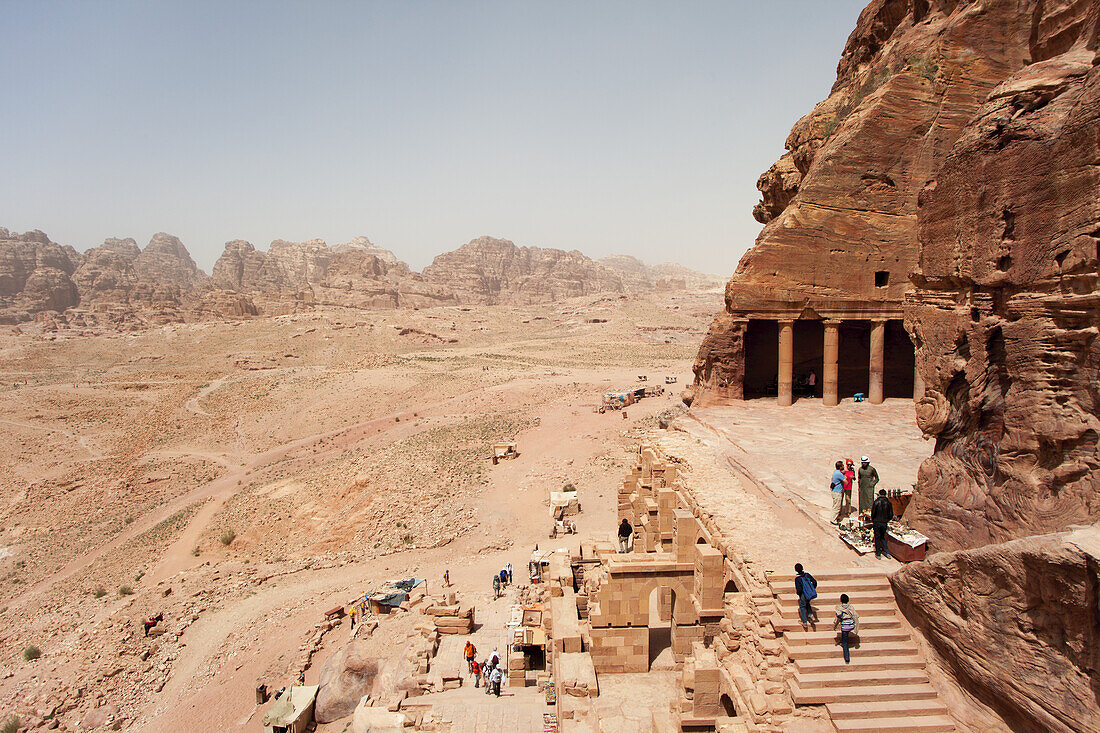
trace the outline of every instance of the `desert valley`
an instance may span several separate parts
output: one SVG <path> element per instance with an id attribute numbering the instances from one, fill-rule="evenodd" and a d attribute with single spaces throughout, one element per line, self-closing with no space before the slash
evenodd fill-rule
<path id="1" fill-rule="evenodd" d="M 758 179 L 760 235 L 729 278 L 618 254 L 601 258 L 483 235 L 416 269 L 362 235 L 344 243 L 229 240 L 208 275 L 176 235 L 112 239 L 82 252 L 37 230 L 0 236 L 0 731 L 136 731 L 650 733 L 1100 731 L 1100 4 L 1093 0 L 871 0 L 848 37 L 831 91 L 790 130 L 784 155 Z"/>

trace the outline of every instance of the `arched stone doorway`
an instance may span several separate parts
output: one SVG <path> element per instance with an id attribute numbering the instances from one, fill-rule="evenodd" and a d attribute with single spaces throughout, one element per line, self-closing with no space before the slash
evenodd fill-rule
<path id="1" fill-rule="evenodd" d="M 648 603 L 649 669 L 675 669 L 675 662 L 673 651 L 676 629 L 675 617 L 677 598 L 676 592 L 669 586 L 655 586 L 649 594 Z"/>

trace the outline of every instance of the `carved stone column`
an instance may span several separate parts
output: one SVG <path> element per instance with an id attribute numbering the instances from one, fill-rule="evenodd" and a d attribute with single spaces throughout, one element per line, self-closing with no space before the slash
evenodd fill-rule
<path id="1" fill-rule="evenodd" d="M 824 324 L 824 356 L 822 390 L 823 404 L 827 406 L 834 406 L 838 404 L 838 366 L 839 344 L 839 320 L 826 320 Z"/>
<path id="2" fill-rule="evenodd" d="M 870 337 L 869 391 L 868 399 L 871 404 L 881 404 L 884 399 L 884 361 L 886 320 L 876 320 L 872 322 Z"/>
<path id="3" fill-rule="evenodd" d="M 780 320 L 778 338 L 778 405 L 783 406 L 791 406 L 793 401 L 793 320 Z"/>

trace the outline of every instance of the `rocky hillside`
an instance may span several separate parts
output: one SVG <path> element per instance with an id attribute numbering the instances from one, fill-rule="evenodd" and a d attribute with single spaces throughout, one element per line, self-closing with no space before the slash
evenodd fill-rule
<path id="1" fill-rule="evenodd" d="M 302 242 L 275 240 L 265 252 L 242 240 L 227 242 L 209 277 L 198 268 L 180 239 L 160 232 L 141 250 L 133 239 L 110 239 L 83 254 L 52 242 L 40 231 L 19 235 L 0 228 L 0 322 L 17 323 L 39 319 L 50 325 L 140 327 L 151 324 L 209 318 L 288 313 L 324 306 L 370 309 L 416 308 L 440 305 L 549 302 L 600 292 L 647 292 L 655 290 L 704 289 L 711 285 L 709 277 L 671 263 L 650 267 L 630 257 L 609 258 L 610 262 L 597 262 L 576 251 L 517 246 L 508 240 L 482 237 L 440 256 L 421 273 L 414 272 L 391 251 L 375 246 L 365 236 L 331 247 L 319 239 Z M 630 268 L 641 267 L 636 278 Z"/>
<path id="2" fill-rule="evenodd" d="M 905 566 L 892 580 L 909 617 L 923 631 L 966 689 L 1001 714 L 1013 730 L 1096 731 L 1099 718 L 1095 589 L 1100 581 L 1100 541 L 1095 530 L 1066 534 L 1071 527 L 1100 521 L 1100 406 L 1097 398 L 1100 242 L 1100 5 L 1093 0 L 988 0 L 982 3 L 916 0 L 875 0 L 863 11 L 845 49 L 831 94 L 790 131 L 787 154 L 759 179 L 762 200 L 753 212 L 766 226 L 726 287 L 727 312 L 714 322 L 697 359 L 697 391 L 711 388 L 704 376 L 738 368 L 728 320 L 730 310 L 804 294 L 864 298 L 872 271 L 892 273 L 883 297 L 905 302 L 905 322 L 917 348 L 917 368 L 928 389 L 917 405 L 917 422 L 934 444 L 933 456 L 924 462 L 906 519 L 931 537 L 934 559 Z"/>
<path id="3" fill-rule="evenodd" d="M 655 290 L 706 290 L 722 287 L 723 278 L 689 269 L 679 264 L 668 262 L 653 266 L 647 265 L 637 258 L 627 255 L 612 255 L 600 259 L 596 262 L 618 274 L 627 292 L 647 292 Z"/>
<path id="4" fill-rule="evenodd" d="M 16 323 L 32 319 L 36 313 L 47 311 L 63 311 L 79 303 L 79 295 L 71 277 L 80 263 L 80 255 L 70 248 L 64 248 L 53 242 L 42 232 L 37 230 L 20 235 L 11 233 L 6 229 L 0 227 L 0 322 Z"/>
<path id="5" fill-rule="evenodd" d="M 512 241 L 485 236 L 477 238 L 453 251 L 439 255 L 422 273 L 427 281 L 452 288 L 462 302 L 488 304 L 502 302 L 525 303 L 549 302 L 599 292 L 623 292 L 623 283 L 617 275 L 579 252 L 516 246 Z"/>

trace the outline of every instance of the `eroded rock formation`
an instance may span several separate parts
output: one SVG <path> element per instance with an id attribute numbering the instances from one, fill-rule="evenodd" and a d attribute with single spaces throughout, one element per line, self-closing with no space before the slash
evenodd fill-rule
<path id="1" fill-rule="evenodd" d="M 365 640 L 353 639 L 325 662 L 320 671 L 318 692 L 315 709 L 315 718 L 320 723 L 328 723 L 350 715 L 354 712 L 361 698 L 371 692 L 379 672 L 378 662 L 368 656 Z"/>
<path id="2" fill-rule="evenodd" d="M 50 241 L 41 231 L 18 235 L 0 228 L 0 321 L 10 323 L 40 319 L 58 326 L 138 328 L 153 324 L 199 319 L 288 313 L 320 307 L 367 309 L 421 308 L 443 305 L 510 303 L 546 303 L 591 293 L 704 288 L 714 283 L 711 277 L 671 263 L 651 267 L 624 257 L 641 268 L 635 287 L 625 288 L 617 268 L 596 262 L 576 251 L 520 247 L 507 240 L 482 237 L 440 256 L 422 273 L 414 272 L 391 251 L 375 246 L 365 236 L 331 247 L 319 239 L 303 242 L 273 241 L 266 252 L 241 239 L 227 242 L 209 277 L 198 268 L 179 238 L 159 232 L 142 250 L 133 239 L 110 239 L 83 254 Z"/>
<path id="3" fill-rule="evenodd" d="M 729 363 L 746 359 L 736 330 L 743 333 L 745 318 L 798 318 L 804 309 L 814 317 L 900 319 L 909 274 L 918 267 L 917 207 L 920 191 L 936 174 L 966 124 L 972 119 L 990 91 L 1030 59 L 1036 3 L 999 1 L 981 4 L 941 0 L 875 0 L 863 11 L 845 47 L 830 95 L 794 126 L 785 142 L 788 152 L 757 181 L 762 197 L 753 215 L 765 225 L 753 248 L 746 253 L 726 288 L 726 317 L 716 320 L 697 357 L 693 394 L 738 397 L 741 384 L 724 382 L 744 370 Z"/>
<path id="4" fill-rule="evenodd" d="M 79 303 L 79 294 L 72 278 L 80 259 L 75 250 L 71 253 L 52 241 L 42 232 L 37 230 L 23 234 L 12 233 L 0 227 L 0 322 L 15 323 L 32 320 L 39 311 L 62 311 Z"/>
<path id="5" fill-rule="evenodd" d="M 766 226 L 726 288 L 726 311 L 716 319 L 698 354 L 693 397 L 732 396 L 745 371 L 744 319 L 782 306 L 793 319 L 801 302 L 809 311 L 849 301 L 851 311 L 901 307 L 916 351 L 916 368 L 926 392 L 916 401 L 916 421 L 933 443 L 905 518 L 931 538 L 932 558 L 906 566 L 894 578 L 895 591 L 909 618 L 938 649 L 965 689 L 994 707 L 1014 730 L 1100 731 L 1100 606 L 1097 601 L 1100 512 L 1100 103 L 1100 3 L 1090 0 L 952 2 L 916 0 L 875 0 L 864 10 L 843 54 L 832 94 L 794 127 L 787 141 L 788 154 L 759 180 L 762 200 L 753 213 Z M 880 288 L 866 281 L 873 272 L 885 273 Z M 1091 527 L 1067 536 L 1064 532 L 1077 524 Z"/>
<path id="6" fill-rule="evenodd" d="M 1092 528 L 1076 532 L 1044 535 L 963 551 L 933 555 L 927 562 L 906 564 L 892 579 L 906 615 L 915 621 L 943 658 L 949 662 L 963 685 L 1000 713 L 1014 730 L 1043 731 L 1100 731 L 1100 708 L 1095 691 L 1100 688 L 1100 561 L 1100 530 Z"/>
<path id="7" fill-rule="evenodd" d="M 463 303 L 489 304 L 505 302 L 518 303 L 549 302 L 599 292 L 622 292 L 624 288 L 619 276 L 577 251 L 516 246 L 512 241 L 490 237 L 479 237 L 453 251 L 439 255 L 423 272 L 424 280 L 452 288 Z"/>
<path id="8" fill-rule="evenodd" d="M 702 290 L 720 287 L 722 283 L 722 278 L 692 270 L 675 263 L 668 262 L 653 266 L 648 265 L 634 257 L 626 255 L 612 255 L 596 260 L 599 264 L 613 271 L 621 279 L 625 292 L 650 292 L 654 290 Z"/>
<path id="9" fill-rule="evenodd" d="M 989 96 L 922 197 L 920 216 L 921 261 L 915 291 L 906 309 L 907 322 L 916 339 L 918 368 L 929 390 L 917 413 L 923 431 L 936 442 L 934 455 L 921 466 L 918 492 L 906 516 L 945 549 L 979 546 L 1100 520 L 1100 472 L 1097 374 L 1100 369 L 1098 261 L 1100 238 L 1100 70 L 1096 65 L 1097 4 L 1066 3 L 1059 17 L 1040 17 L 1036 27 L 1058 35 L 1057 41 L 1041 34 L 1031 43 L 1035 61 L 999 85 Z"/>

